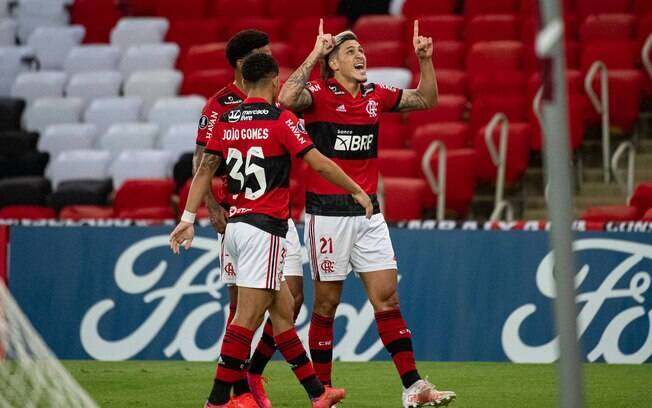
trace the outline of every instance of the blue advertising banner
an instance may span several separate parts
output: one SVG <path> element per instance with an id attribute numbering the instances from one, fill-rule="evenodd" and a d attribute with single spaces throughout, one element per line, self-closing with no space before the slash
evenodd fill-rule
<path id="1" fill-rule="evenodd" d="M 218 278 L 218 240 L 209 228 L 200 228 L 192 249 L 175 257 L 168 248 L 169 227 L 148 227 L 104 228 L 83 226 L 65 228 L 12 226 L 9 278 L 10 289 L 29 318 L 59 358 L 98 360 L 155 359 L 215 360 L 228 313 L 227 291 Z M 555 294 L 552 256 L 549 252 L 546 232 L 514 231 L 415 230 L 391 228 L 391 234 L 399 264 L 401 308 L 413 334 L 417 360 L 551 362 L 558 359 L 552 312 Z M 614 363 L 652 363 L 652 234 L 588 232 L 576 235 L 578 318 L 585 360 Z M 389 358 L 376 333 L 373 310 L 357 277 L 349 276 L 336 320 L 334 358 L 346 361 L 363 361 Z M 305 303 L 297 322 L 300 337 L 307 339 L 312 292 L 306 263 Z"/>

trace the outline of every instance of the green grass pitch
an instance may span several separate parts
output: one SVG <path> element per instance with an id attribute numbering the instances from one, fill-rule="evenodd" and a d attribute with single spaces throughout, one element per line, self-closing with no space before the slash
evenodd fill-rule
<path id="1" fill-rule="evenodd" d="M 148 408 L 201 408 L 212 383 L 215 363 L 163 362 L 88 362 L 66 361 L 65 366 L 102 407 L 126 408 L 131 407 Z M 533 408 L 557 406 L 557 385 L 555 365 L 521 365 L 502 363 L 419 363 L 420 372 L 443 389 L 452 389 L 458 393 L 458 399 L 450 406 L 462 408 L 514 407 Z M 652 408 L 652 365 L 622 365 L 588 364 L 584 369 L 587 407 L 632 408 Z M 401 386 L 393 366 L 388 362 L 338 363 L 334 365 L 333 379 L 335 385 L 345 387 L 348 393 L 342 408 L 400 408 Z M 285 363 L 272 361 L 265 373 L 270 379 L 267 389 L 275 408 L 290 407 L 310 407 L 306 397 Z"/>

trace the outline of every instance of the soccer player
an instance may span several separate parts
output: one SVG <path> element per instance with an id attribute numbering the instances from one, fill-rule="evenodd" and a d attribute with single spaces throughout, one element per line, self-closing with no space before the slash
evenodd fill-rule
<path id="1" fill-rule="evenodd" d="M 214 134 L 206 146 L 200 167 L 194 177 L 182 219 L 170 236 L 171 249 L 178 254 L 180 244 L 188 249 L 194 236 L 193 224 L 196 211 L 210 186 L 212 177 L 222 160 L 226 162 L 229 193 L 234 196 L 224 237 L 225 247 L 236 267 L 236 283 L 239 293 L 236 313 L 225 334 L 213 388 L 205 407 L 259 407 L 251 395 L 245 392 L 230 399 L 231 387 L 246 382 L 244 369 L 249 353 L 254 331 L 262 322 L 265 312 L 269 311 L 273 325 L 274 341 L 310 397 L 314 408 L 328 408 L 345 397 L 345 390 L 324 387 L 319 380 L 295 331 L 293 300 L 282 273 L 286 250 L 289 210 L 289 180 L 291 155 L 302 157 L 313 170 L 348 193 L 364 214 L 371 218 L 373 208 L 369 196 L 335 164 L 316 150 L 309 137 L 294 115 L 273 105 L 279 90 L 278 65 L 272 56 L 258 53 L 245 58 L 242 67 L 242 73 L 249 95 L 241 105 L 221 116 L 214 127 Z"/>
<path id="2" fill-rule="evenodd" d="M 226 45 L 226 57 L 234 71 L 234 81 L 220 90 L 208 100 L 203 110 L 198 127 L 195 152 L 193 158 L 193 175 L 197 172 L 206 145 L 213 135 L 216 123 L 222 114 L 240 105 L 246 97 L 245 87 L 242 75 L 242 62 L 246 56 L 256 53 L 271 54 L 267 33 L 255 30 L 244 30 L 233 36 Z M 261 408 L 271 408 L 271 404 L 265 392 L 262 375 L 264 369 L 276 350 L 271 323 L 269 320 L 265 323 L 263 335 L 251 359 L 247 374 L 248 386 Z M 295 314 L 297 316 L 303 303 L 303 268 L 300 251 L 301 247 L 297 231 L 293 222 L 290 218 L 287 239 L 287 253 L 283 273 L 294 299 Z M 222 202 L 218 203 L 209 189 L 205 199 L 212 225 L 218 233 L 223 234 L 228 216 L 226 212 L 229 207 L 229 194 L 227 188 L 228 182 L 225 175 L 225 168 L 221 167 L 217 172 L 223 179 Z M 235 314 L 238 292 L 235 283 L 235 271 L 228 252 L 224 250 L 223 241 L 220 237 L 221 278 L 227 286 L 231 305 L 227 326 Z"/>
<path id="3" fill-rule="evenodd" d="M 324 384 L 331 384 L 333 336 L 333 322 L 341 297 L 343 283 L 351 269 L 359 274 L 374 310 L 379 334 L 397 369 L 404 387 L 402 398 L 404 407 L 446 405 L 455 398 L 455 392 L 439 391 L 419 375 L 415 363 L 410 332 L 401 314 L 397 289 L 397 265 L 386 222 L 380 212 L 376 194 L 378 174 L 377 157 L 379 120 L 382 112 L 403 112 L 428 109 L 437 103 L 438 93 L 432 58 L 433 50 L 432 39 L 419 36 L 418 21 L 414 21 L 413 45 L 420 67 L 420 82 L 416 89 L 399 90 L 387 85 L 367 83 L 367 64 L 363 48 L 352 31 L 346 31 L 334 36 L 324 33 L 321 21 L 315 47 L 305 61 L 290 77 L 281 90 L 278 102 L 291 110 L 303 113 L 307 128 L 318 150 L 341 166 L 371 197 L 374 204 L 374 215 L 369 221 L 343 190 L 325 183 L 313 172 L 308 172 L 306 180 L 306 217 L 305 240 L 314 282 L 315 298 L 309 336 L 310 353 L 317 373 Z M 318 62 L 322 63 L 324 79 L 307 83 L 311 71 Z"/>

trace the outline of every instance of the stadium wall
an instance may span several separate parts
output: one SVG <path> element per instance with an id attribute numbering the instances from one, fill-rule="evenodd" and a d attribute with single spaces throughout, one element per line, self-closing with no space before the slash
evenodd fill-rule
<path id="1" fill-rule="evenodd" d="M 156 359 L 215 360 L 228 311 L 225 288 L 218 279 L 217 239 L 209 228 L 197 228 L 198 236 L 191 250 L 175 257 L 168 249 L 169 227 L 38 227 L 12 226 L 9 283 L 13 294 L 51 348 L 60 358 L 109 360 Z M 545 231 L 434 230 L 394 228 L 390 229 L 400 268 L 400 292 L 402 309 L 413 333 L 416 356 L 418 360 L 552 362 L 557 359 L 556 342 L 553 332 L 552 301 L 555 296 L 551 257 Z M 614 363 L 652 363 L 652 233 L 578 232 L 576 238 L 578 309 L 585 360 Z M 377 335 L 372 311 L 359 280 L 350 276 L 338 314 L 334 355 L 338 360 L 357 361 L 389 359 Z M 298 319 L 299 336 L 306 339 L 310 317 L 305 305 Z M 311 284 L 306 278 L 306 305 L 312 305 Z"/>

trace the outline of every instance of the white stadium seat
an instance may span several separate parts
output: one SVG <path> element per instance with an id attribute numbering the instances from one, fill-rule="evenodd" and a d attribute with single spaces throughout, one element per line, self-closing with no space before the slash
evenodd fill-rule
<path id="1" fill-rule="evenodd" d="M 82 97 L 87 105 L 95 99 L 105 97 L 119 97 L 122 81 L 122 74 L 118 71 L 90 71 L 88 72 L 81 72 L 76 74 L 71 77 L 67 86 L 65 92 L 68 97 Z"/>
<path id="2" fill-rule="evenodd" d="M 0 47 L 0 96 L 6 96 L 10 95 L 12 87 L 18 75 L 22 72 L 29 70 L 29 64 L 25 62 L 25 58 L 29 58 L 34 56 L 33 50 L 27 47 L 17 47 L 11 46 L 9 47 Z"/>
<path id="3" fill-rule="evenodd" d="M 4 18 L 9 17 L 9 0 L 0 0 L 0 18 Z"/>
<path id="4" fill-rule="evenodd" d="M 61 153 L 65 151 L 84 149 L 93 149 L 98 132 L 97 128 L 94 124 L 71 123 L 57 124 L 48 126 L 40 136 L 37 147 L 39 151 L 50 153 L 50 161 L 52 161 Z"/>
<path id="5" fill-rule="evenodd" d="M 34 49 L 40 65 L 40 69 L 47 70 L 54 69 L 59 70 L 63 69 L 63 65 L 66 57 L 72 48 L 79 45 L 83 39 L 85 34 L 85 27 L 78 25 L 64 27 L 39 27 L 30 35 L 27 44 Z"/>
<path id="6" fill-rule="evenodd" d="M 18 25 L 16 21 L 12 19 L 0 17 L 0 47 L 9 46 L 16 46 L 17 32 Z"/>
<path id="7" fill-rule="evenodd" d="M 64 63 L 64 70 L 67 75 L 73 75 L 80 72 L 104 70 L 116 70 L 122 53 L 118 47 L 107 45 L 83 45 L 72 48 L 66 57 Z"/>
<path id="8" fill-rule="evenodd" d="M 37 72 L 26 72 L 19 74 L 12 87 L 11 96 L 25 99 L 28 104 L 38 98 L 49 97 L 62 97 L 66 80 L 66 75 L 60 71 L 39 71 Z"/>
<path id="9" fill-rule="evenodd" d="M 160 70 L 173 70 L 176 64 L 176 61 L 179 54 L 179 46 L 174 43 L 165 43 L 163 44 L 135 45 L 128 48 L 125 52 L 119 64 L 119 68 L 125 78 L 129 78 L 131 74 L 137 71 Z"/>
<path id="10" fill-rule="evenodd" d="M 367 81 L 370 83 L 374 83 L 392 86 L 401 89 L 405 89 L 410 87 L 412 79 L 412 74 L 409 69 L 401 68 L 371 68 L 367 70 Z"/>
<path id="11" fill-rule="evenodd" d="M 194 151 L 197 131 L 197 122 L 190 122 L 171 126 L 170 126 L 166 133 L 161 136 L 158 144 L 160 148 L 171 153 L 174 160 L 178 160 L 181 155 L 185 153 L 190 153 Z"/>
<path id="12" fill-rule="evenodd" d="M 53 190 L 56 190 L 58 186 L 62 181 L 83 179 L 88 180 L 103 180 L 109 178 L 110 152 L 94 150 L 72 150 L 61 152 L 51 163 L 48 173 L 50 179 L 52 183 Z"/>
<path id="13" fill-rule="evenodd" d="M 126 180 L 133 179 L 154 179 L 169 178 L 171 175 L 173 160 L 172 156 L 169 152 L 161 150 L 131 150 L 122 152 L 113 162 L 110 167 L 109 173 L 113 179 L 113 185 L 115 190 L 119 189 Z"/>
<path id="14" fill-rule="evenodd" d="M 151 44 L 162 43 L 169 28 L 169 23 L 167 19 L 154 17 L 148 18 L 134 18 L 126 17 L 119 20 L 117 25 L 113 28 L 110 34 L 110 43 L 125 49 L 133 45 Z"/>
<path id="15" fill-rule="evenodd" d="M 65 26 L 68 25 L 69 17 L 65 7 L 65 2 L 61 0 L 21 0 L 16 9 L 16 14 L 19 26 L 18 31 L 18 35 L 21 43 L 25 43 L 34 30 L 40 27 Z"/>
<path id="16" fill-rule="evenodd" d="M 111 98 L 103 98 L 95 99 L 86 110 L 84 114 L 84 122 L 96 124 L 101 135 L 113 124 L 122 123 L 139 122 L 141 119 L 142 99 L 135 97 L 113 97 Z"/>
<path id="17" fill-rule="evenodd" d="M 198 96 L 184 96 L 186 97 L 168 98 L 159 99 L 154 105 L 147 116 L 149 122 L 158 124 L 162 135 L 164 134 L 170 126 L 181 123 L 188 123 L 193 122 L 198 123 L 204 105 L 206 101 L 205 98 Z"/>
<path id="18" fill-rule="evenodd" d="M 23 115 L 23 126 L 28 130 L 42 132 L 49 126 L 55 124 L 80 122 L 84 105 L 82 98 L 39 98 L 27 107 Z"/>
<path id="19" fill-rule="evenodd" d="M 158 126 L 150 123 L 123 123 L 111 125 L 106 132 L 99 137 L 97 144 L 97 149 L 109 151 L 114 159 L 123 151 L 128 150 L 149 150 L 154 149 L 158 133 Z"/>
<path id="20" fill-rule="evenodd" d="M 172 97 L 178 95 L 183 76 L 180 71 L 172 70 L 157 70 L 153 71 L 139 71 L 132 74 L 126 82 L 124 88 L 124 96 L 137 96 L 142 98 L 144 102 L 144 112 L 147 113 L 157 100 L 166 97 Z"/>

